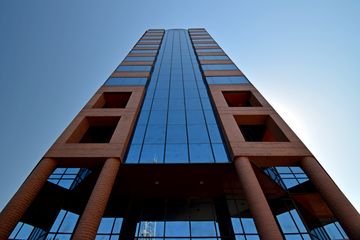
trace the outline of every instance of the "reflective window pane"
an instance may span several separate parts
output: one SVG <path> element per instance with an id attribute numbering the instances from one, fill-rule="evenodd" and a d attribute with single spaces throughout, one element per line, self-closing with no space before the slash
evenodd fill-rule
<path id="1" fill-rule="evenodd" d="M 210 144 L 189 144 L 190 156 L 190 162 L 195 163 L 199 163 L 214 162 Z"/>
<path id="2" fill-rule="evenodd" d="M 247 234 L 251 233 L 256 234 L 257 232 L 254 221 L 252 218 L 241 218 L 241 221 L 243 225 L 244 231 Z"/>
<path id="3" fill-rule="evenodd" d="M 33 230 L 34 228 L 34 227 L 27 224 L 23 224 L 23 225 L 19 231 L 16 237 L 18 238 L 16 239 L 28 239 L 28 238 Z"/>
<path id="4" fill-rule="evenodd" d="M 164 222 L 154 221 L 143 221 L 138 224 L 137 235 L 139 237 L 160 237 L 164 236 Z M 139 238 L 142 239 L 148 239 L 146 238 Z"/>
<path id="5" fill-rule="evenodd" d="M 219 129 L 216 123 L 206 84 L 204 80 L 194 51 L 192 42 L 187 31 L 178 29 L 166 31 L 155 62 L 152 74 L 149 81 L 145 98 L 126 158 L 126 163 L 179 163 L 214 162 L 214 155 L 217 162 L 228 162 L 227 155 L 225 151 Z M 130 85 L 137 85 L 134 81 L 117 78 L 116 80 L 110 79 L 106 82 L 105 86 Z M 137 44 L 131 53 L 147 53 L 155 50 L 137 49 L 152 47 L 152 39 L 141 41 L 151 44 Z M 149 70 L 150 66 L 128 66 L 120 65 L 118 71 L 143 70 Z M 126 60 L 143 61 L 151 59 L 144 57 L 127 56 Z M 196 49 L 200 52 L 221 52 L 221 49 Z M 199 44 L 203 46 L 211 46 L 217 43 L 208 43 L 200 38 Z M 220 68 L 233 69 L 232 64 L 228 66 L 208 66 L 214 69 Z M 196 150 L 208 151 L 200 155 Z M 137 80 L 141 84 L 146 84 L 146 81 Z M 219 56 L 209 56 L 217 58 Z"/>
<path id="6" fill-rule="evenodd" d="M 213 55 L 215 56 L 199 56 L 198 58 L 201 60 L 229 60 L 229 58 L 225 55 L 219 56 Z"/>
<path id="7" fill-rule="evenodd" d="M 165 143 L 166 126 L 162 125 L 148 125 L 144 142 L 149 144 L 154 143 L 152 144 Z"/>
<path id="8" fill-rule="evenodd" d="M 97 232 L 100 233 L 111 233 L 113 226 L 114 222 L 114 218 L 102 218 L 102 220 L 101 221 Z"/>
<path id="9" fill-rule="evenodd" d="M 167 132 L 167 137 L 166 139 L 167 143 L 185 143 L 187 142 L 187 138 L 186 125 L 178 124 L 176 125 L 168 125 Z"/>
<path id="10" fill-rule="evenodd" d="M 250 82 L 245 78 L 247 77 L 241 76 L 230 76 L 226 77 L 206 77 L 207 83 L 210 84 L 246 84 Z"/>
<path id="11" fill-rule="evenodd" d="M 164 151 L 164 145 L 158 144 L 144 144 L 143 147 L 140 160 L 140 163 L 163 163 Z"/>
<path id="12" fill-rule="evenodd" d="M 151 70 L 151 66 L 128 66 L 124 65 L 126 66 L 120 66 L 115 70 L 118 71 L 149 71 Z"/>
<path id="13" fill-rule="evenodd" d="M 146 85 L 147 81 L 147 78 L 115 78 L 111 77 L 105 82 L 105 86 L 120 86 L 137 85 Z"/>
<path id="14" fill-rule="evenodd" d="M 175 237 L 190 236 L 190 232 L 189 223 L 188 221 L 167 221 L 165 227 L 165 236 L 169 237 L 173 236 Z"/>
<path id="15" fill-rule="evenodd" d="M 188 163 L 188 145 L 186 144 L 166 144 L 166 156 L 165 154 L 166 163 Z"/>
<path id="16" fill-rule="evenodd" d="M 153 61 L 155 57 L 133 57 L 129 56 L 125 58 L 125 61 Z"/>
<path id="17" fill-rule="evenodd" d="M 188 135 L 189 143 L 209 143 L 209 138 L 207 130 L 206 125 L 189 125 L 187 126 L 188 130 Z"/>
<path id="18" fill-rule="evenodd" d="M 238 68 L 233 64 L 213 64 L 208 65 L 202 65 L 202 69 L 205 71 L 210 70 L 238 70 Z"/>
<path id="19" fill-rule="evenodd" d="M 68 233 L 72 233 L 76 225 L 77 221 L 79 217 L 78 215 L 70 212 L 67 212 L 67 213 L 60 227 L 59 232 Z"/>
<path id="20" fill-rule="evenodd" d="M 216 236 L 215 224 L 211 221 L 191 221 L 191 235 L 197 237 L 203 236 L 205 237 Z"/>

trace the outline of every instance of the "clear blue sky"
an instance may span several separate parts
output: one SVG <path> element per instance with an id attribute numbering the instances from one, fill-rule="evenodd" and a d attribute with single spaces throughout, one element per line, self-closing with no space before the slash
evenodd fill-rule
<path id="1" fill-rule="evenodd" d="M 127 1 L 122 0 L 112 1 L 0 1 L 0 78 L 1 82 L 0 139 L 0 210 L 4 206 L 49 147 L 119 63 L 141 35 L 148 28 L 176 28 L 205 27 L 308 147 L 355 206 L 360 211 L 359 169 L 360 161 L 357 152 L 360 148 L 360 13 L 360 1 L 305 0 L 261 1 Z"/>

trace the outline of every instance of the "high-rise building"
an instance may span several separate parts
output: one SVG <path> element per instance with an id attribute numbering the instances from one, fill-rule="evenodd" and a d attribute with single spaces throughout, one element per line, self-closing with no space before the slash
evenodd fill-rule
<path id="1" fill-rule="evenodd" d="M 351 204 L 300 140 L 205 30 L 201 28 L 188 29 L 173 29 L 169 30 L 153 29 L 147 30 L 126 57 L 75 118 L 49 150 L 4 209 L 0 216 L 0 239 L 136 239 L 140 240 L 183 239 L 213 240 L 218 239 L 360 239 L 360 216 Z"/>

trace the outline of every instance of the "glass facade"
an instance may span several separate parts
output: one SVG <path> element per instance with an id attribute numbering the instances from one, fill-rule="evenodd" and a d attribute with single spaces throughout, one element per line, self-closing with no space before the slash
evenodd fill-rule
<path id="1" fill-rule="evenodd" d="M 116 70 L 117 71 L 149 71 L 151 70 L 151 66 L 132 66 L 123 65 L 119 66 Z"/>
<path id="2" fill-rule="evenodd" d="M 280 167 L 273 167 L 265 169 L 264 172 L 269 176 L 282 187 L 285 189 L 289 189 L 299 185 L 309 180 L 307 176 L 301 168 L 302 167 L 287 167 L 284 166 Z"/>
<path id="3" fill-rule="evenodd" d="M 223 50 L 219 48 L 213 48 L 209 49 L 196 49 L 196 52 L 223 52 Z"/>
<path id="4" fill-rule="evenodd" d="M 238 68 L 233 64 L 212 64 L 208 65 L 204 64 L 203 63 L 202 68 L 204 71 L 211 70 L 238 70 Z"/>
<path id="5" fill-rule="evenodd" d="M 295 209 L 292 209 L 292 210 L 279 214 L 276 217 L 278 222 L 285 237 L 285 239 L 298 239 L 311 240 L 310 236 L 305 226 L 298 213 Z"/>
<path id="6" fill-rule="evenodd" d="M 335 222 L 324 225 L 324 226 L 313 229 L 311 232 L 313 236 L 320 240 L 326 240 L 345 239 L 349 239 L 349 238 L 339 223 L 340 222 Z"/>
<path id="7" fill-rule="evenodd" d="M 129 52 L 131 53 L 157 53 L 157 50 L 138 50 L 134 49 Z"/>
<path id="8" fill-rule="evenodd" d="M 229 76 L 223 77 L 219 76 L 221 77 L 206 77 L 207 83 L 210 84 L 248 84 L 249 82 L 246 78 L 245 76 Z"/>
<path id="9" fill-rule="evenodd" d="M 124 61 L 154 61 L 155 59 L 155 57 L 141 57 L 129 56 L 127 57 L 126 57 Z"/>
<path id="10" fill-rule="evenodd" d="M 59 213 L 50 230 L 49 233 L 46 238 L 48 240 L 70 240 L 72 236 L 72 234 L 75 228 L 79 218 L 79 215 L 76 214 L 62 209 Z"/>
<path id="11" fill-rule="evenodd" d="M 123 218 L 106 217 L 102 218 L 102 219 L 97 232 L 96 239 L 97 240 L 115 240 L 119 239 L 122 225 L 123 219 Z"/>
<path id="12" fill-rule="evenodd" d="M 227 56 L 223 55 L 221 56 L 199 56 L 197 57 L 201 60 L 229 60 L 229 58 Z"/>
<path id="13" fill-rule="evenodd" d="M 187 30 L 168 30 L 165 34 L 148 88 L 126 159 L 126 163 L 220 163 L 229 161 L 215 117 L 206 86 L 203 80 Z"/>
<path id="14" fill-rule="evenodd" d="M 139 78 L 121 77 L 110 77 L 106 82 L 104 85 L 107 86 L 118 86 L 135 85 L 146 85 L 148 79 L 146 78 Z"/>
<path id="15" fill-rule="evenodd" d="M 201 239 L 258 239 L 257 231 L 252 218 L 248 217 L 243 218 L 239 216 L 230 217 L 230 214 L 238 215 L 240 211 L 245 211 L 239 208 L 235 209 L 228 209 L 227 202 L 223 201 L 208 199 L 156 199 L 145 201 L 140 214 L 139 222 L 137 222 L 135 234 L 136 239 L 142 240 L 149 239 Z M 240 224 L 242 229 L 237 229 Z M 239 238 L 241 236 L 244 238 Z"/>
<path id="16" fill-rule="evenodd" d="M 91 171 L 85 168 L 56 168 L 50 176 L 49 175 L 48 181 L 52 183 L 67 189 L 71 190 L 73 189 L 83 181 L 91 172 Z"/>
<path id="17" fill-rule="evenodd" d="M 45 239 L 46 235 L 46 232 L 39 228 L 37 228 L 33 226 L 22 222 L 18 222 L 18 223 L 12 232 L 9 237 L 9 240 L 18 240 L 22 239 L 33 240 L 41 240 Z"/>

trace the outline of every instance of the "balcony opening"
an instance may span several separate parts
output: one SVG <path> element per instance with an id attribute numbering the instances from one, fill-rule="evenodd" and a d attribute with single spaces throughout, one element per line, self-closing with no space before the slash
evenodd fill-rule
<path id="1" fill-rule="evenodd" d="M 94 106 L 94 108 L 125 108 L 128 102 L 131 95 L 131 92 L 104 92 L 100 97 Z"/>
<path id="2" fill-rule="evenodd" d="M 267 115 L 243 115 L 241 116 L 239 115 L 234 117 L 245 140 L 245 141 L 252 142 L 288 142 L 288 139 L 279 127 L 271 117 Z"/>
<path id="3" fill-rule="evenodd" d="M 223 95 L 229 107 L 260 107 L 261 105 L 260 103 L 250 91 L 222 91 Z"/>
<path id="4" fill-rule="evenodd" d="M 120 117 L 86 117 L 80 124 L 69 139 L 67 143 L 109 143 L 114 132 Z"/>

